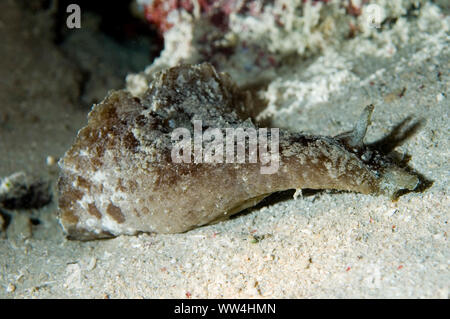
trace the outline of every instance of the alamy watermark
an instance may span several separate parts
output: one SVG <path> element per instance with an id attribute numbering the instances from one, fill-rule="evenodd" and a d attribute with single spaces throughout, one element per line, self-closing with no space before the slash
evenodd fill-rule
<path id="1" fill-rule="evenodd" d="M 370 27 L 375 28 L 380 28 L 381 26 L 383 11 L 382 7 L 376 4 L 368 4 L 365 9 L 366 15 L 366 22 Z M 69 4 L 66 9 L 66 12 L 69 14 L 66 20 L 66 24 L 69 29 L 77 28 L 77 29 L 81 28 L 81 7 L 77 4 Z"/>
<path id="2" fill-rule="evenodd" d="M 81 28 L 81 9 L 79 5 L 77 4 L 69 4 L 66 9 L 66 13 L 70 13 L 69 14 L 66 20 L 66 26 L 70 29 L 72 29 L 77 28 L 77 29 Z"/>
<path id="3" fill-rule="evenodd" d="M 245 128 L 209 128 L 203 131 L 202 120 L 193 120 L 194 129 L 192 138 L 190 129 L 184 128 L 177 128 L 173 130 L 171 138 L 174 143 L 171 153 L 171 158 L 174 163 L 256 163 L 261 162 L 260 170 L 261 174 L 272 174 L 277 172 L 279 167 L 279 128 L 271 128 L 270 131 L 266 128 L 261 128 L 257 129 L 249 127 Z"/>
<path id="4" fill-rule="evenodd" d="M 382 7 L 376 4 L 370 4 L 364 9 L 367 13 L 366 17 L 366 21 L 369 26 L 369 27 L 376 28 L 380 28 L 381 26 L 383 11 Z"/>

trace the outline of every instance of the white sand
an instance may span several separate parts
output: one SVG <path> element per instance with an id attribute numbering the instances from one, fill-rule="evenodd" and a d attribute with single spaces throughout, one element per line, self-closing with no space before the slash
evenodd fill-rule
<path id="1" fill-rule="evenodd" d="M 408 115 L 424 120 L 424 125 L 397 150 L 411 155 L 410 166 L 434 183 L 422 193 L 408 193 L 395 202 L 383 197 L 325 191 L 293 199 L 286 195 L 230 220 L 181 234 L 169 235 L 144 234 L 134 237 L 124 236 L 110 240 L 87 242 L 66 241 L 56 219 L 55 203 L 39 212 L 41 223 L 28 231 L 22 226 L 28 222 L 19 216 L 30 212 L 15 212 L 5 238 L 0 240 L 0 297 L 12 298 L 55 297 L 94 298 L 187 298 L 271 298 L 352 298 L 448 298 L 450 286 L 450 248 L 448 243 L 450 204 L 448 193 L 450 172 L 449 161 L 449 88 L 450 53 L 447 36 L 439 30 L 428 33 L 429 29 L 410 31 L 413 37 L 424 37 L 421 41 L 407 40 L 402 48 L 388 58 L 376 57 L 360 51 L 354 58 L 350 53 L 359 44 L 363 46 L 363 40 L 356 39 L 338 54 L 346 63 L 338 71 L 351 75 L 338 83 L 338 89 L 327 89 L 325 102 L 315 100 L 323 91 L 311 92 L 310 99 L 301 104 L 273 110 L 278 126 L 320 134 L 333 135 L 350 129 L 364 105 L 370 102 L 376 106 L 367 138 L 369 142 L 385 136 Z M 45 133 L 35 126 L 28 126 L 33 132 L 46 137 L 45 145 L 54 145 L 32 151 L 27 147 L 31 142 L 26 139 L 2 139 L 0 147 L 19 145 L 26 152 L 15 151 L 0 163 L 5 176 L 23 167 L 29 152 L 42 159 L 44 168 L 46 155 L 60 156 L 75 134 L 74 129 L 64 134 Z M 80 126 L 81 110 L 68 108 L 56 127 L 58 132 L 65 132 L 63 122 Z M 314 79 L 320 84 L 334 79 L 325 74 Z M 300 66 L 293 76 L 301 79 L 307 69 Z M 286 73 L 279 78 L 280 85 L 292 75 Z M 295 83 L 299 88 L 309 84 L 305 79 Z M 319 57 L 308 61 L 304 65 L 320 63 Z M 65 141 L 66 147 L 61 146 L 62 142 L 52 143 L 52 138 Z M 4 166 L 17 158 L 19 164 Z M 50 103 L 57 110 L 61 106 Z"/>

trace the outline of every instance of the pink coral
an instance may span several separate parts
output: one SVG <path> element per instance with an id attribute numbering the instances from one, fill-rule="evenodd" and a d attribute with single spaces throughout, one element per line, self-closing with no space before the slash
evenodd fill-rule
<path id="1" fill-rule="evenodd" d="M 225 30 L 228 28 L 228 19 L 229 15 L 235 12 L 254 12 L 254 7 L 261 7 L 261 1 L 247 0 L 198 0 L 198 3 L 202 16 L 207 18 L 212 24 L 220 29 Z M 148 21 L 156 26 L 161 33 L 163 33 L 170 29 L 173 25 L 167 19 L 169 14 L 174 10 L 183 10 L 189 13 L 193 13 L 195 7 L 192 0 L 155 0 L 144 6 L 145 10 L 145 16 Z M 262 1 L 262 6 L 274 1 L 270 0 L 271 1 Z"/>

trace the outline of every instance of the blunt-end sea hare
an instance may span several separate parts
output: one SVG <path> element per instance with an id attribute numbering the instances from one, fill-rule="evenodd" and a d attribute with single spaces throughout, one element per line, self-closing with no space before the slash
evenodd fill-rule
<path id="1" fill-rule="evenodd" d="M 419 182 L 418 178 L 399 167 L 382 154 L 364 145 L 363 140 L 373 108 L 367 106 L 352 132 L 333 137 L 307 135 L 279 130 L 278 135 L 268 134 L 270 142 L 279 135 L 279 146 L 268 155 L 277 157 L 278 168 L 270 174 L 262 174 L 262 168 L 268 163 L 249 161 L 249 143 L 244 146 L 248 156 L 243 163 L 209 162 L 195 160 L 195 150 L 189 163 L 173 161 L 172 151 L 174 146 L 172 135 L 175 129 L 183 128 L 184 132 L 195 133 L 195 123 L 202 122 L 201 133 L 214 127 L 225 134 L 226 129 L 258 129 L 248 117 L 253 106 L 250 94 L 240 90 L 227 74 L 219 73 L 208 63 L 197 65 L 182 65 L 165 70 L 155 76 L 145 95 L 140 98 L 133 97 L 126 91 L 113 91 L 99 104 L 94 106 L 88 117 L 88 125 L 80 130 L 76 140 L 60 162 L 59 197 L 60 221 L 69 238 L 83 240 L 112 237 L 123 234 L 136 234 L 140 232 L 175 233 L 222 220 L 257 203 L 271 193 L 289 189 L 328 189 L 345 190 L 369 194 L 385 194 L 390 196 L 402 189 L 414 189 Z"/>

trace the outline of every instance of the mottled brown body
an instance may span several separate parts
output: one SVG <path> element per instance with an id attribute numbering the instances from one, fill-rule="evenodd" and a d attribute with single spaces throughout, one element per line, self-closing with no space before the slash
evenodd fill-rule
<path id="1" fill-rule="evenodd" d="M 418 179 L 406 173 L 372 151 L 367 153 L 362 142 L 369 121 L 371 110 L 367 111 L 354 132 L 335 138 L 303 135 L 299 133 L 280 132 L 280 162 L 278 171 L 273 174 L 260 174 L 260 163 L 174 163 L 171 158 L 171 133 L 174 127 L 187 127 L 191 129 L 193 119 L 201 119 L 206 127 L 227 127 L 254 126 L 246 120 L 248 112 L 252 107 L 249 95 L 239 90 L 226 74 L 217 74 L 213 67 L 208 64 L 192 66 L 181 66 L 169 69 L 156 76 L 145 96 L 141 99 L 135 98 L 125 91 L 112 92 L 104 101 L 94 107 L 89 116 L 88 125 L 79 132 L 77 140 L 61 161 L 61 176 L 59 182 L 60 222 L 71 239 L 94 239 L 141 232 L 175 233 L 181 232 L 226 218 L 246 208 L 254 205 L 273 192 L 301 188 L 346 190 L 364 193 L 392 193 L 403 188 L 415 188 Z"/>

